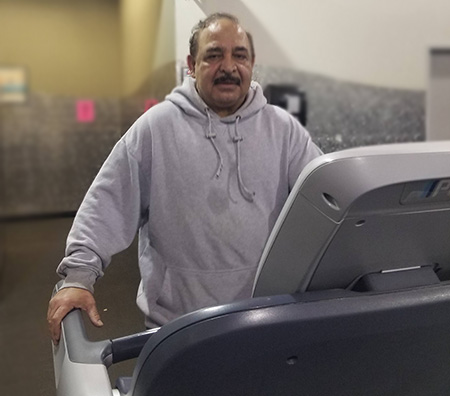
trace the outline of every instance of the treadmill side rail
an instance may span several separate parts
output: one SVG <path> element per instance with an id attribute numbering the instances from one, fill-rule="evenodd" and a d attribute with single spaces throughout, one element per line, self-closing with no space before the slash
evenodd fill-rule
<path id="1" fill-rule="evenodd" d="M 69 354 L 66 341 L 65 333 L 63 332 L 58 346 L 53 346 L 54 367 L 55 371 L 56 391 L 57 396 L 112 396 L 113 394 L 106 366 L 100 363 L 78 363 L 70 360 Z"/>

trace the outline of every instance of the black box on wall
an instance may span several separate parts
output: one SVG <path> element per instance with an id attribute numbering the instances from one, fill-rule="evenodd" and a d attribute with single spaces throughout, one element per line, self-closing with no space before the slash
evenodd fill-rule
<path id="1" fill-rule="evenodd" d="M 268 102 L 269 103 L 280 107 L 286 110 L 300 121 L 303 126 L 306 126 L 307 118 L 307 100 L 305 92 L 300 91 L 298 87 L 294 85 L 284 85 L 268 84 L 264 90 L 264 94 Z"/>

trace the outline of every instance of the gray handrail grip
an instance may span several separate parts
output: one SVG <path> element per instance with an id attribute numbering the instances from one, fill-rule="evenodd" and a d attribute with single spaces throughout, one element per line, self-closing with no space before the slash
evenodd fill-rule
<path id="1" fill-rule="evenodd" d="M 112 364 L 112 355 L 111 340 L 90 341 L 87 337 L 83 320 L 81 310 L 75 309 L 68 314 L 63 320 L 62 325 L 62 330 L 64 333 L 69 359 L 73 362 L 91 364 L 103 364 L 108 367 Z"/>

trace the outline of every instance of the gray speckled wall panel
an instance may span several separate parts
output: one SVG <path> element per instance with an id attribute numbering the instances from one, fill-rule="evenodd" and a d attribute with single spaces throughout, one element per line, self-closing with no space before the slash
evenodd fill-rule
<path id="1" fill-rule="evenodd" d="M 125 98 L 121 100 L 121 122 L 120 126 L 121 128 L 122 134 L 126 132 L 131 126 L 145 111 L 145 102 L 147 98 L 143 97 L 131 97 L 129 98 Z"/>
<path id="2" fill-rule="evenodd" d="M 104 160 L 119 138 L 144 111 L 145 98 L 109 99 L 95 99 L 96 120 L 90 123 L 77 123 L 75 114 L 76 98 L 59 97 L 41 94 L 31 94 L 26 104 L 0 106 L 0 153 L 3 166 L 3 178 L 1 188 L 3 203 L 0 209 L 0 216 L 47 214 L 75 211 Z M 308 116 L 307 127 L 313 138 L 325 153 L 361 145 L 425 140 L 425 92 L 380 88 L 349 83 L 312 74 L 280 69 L 257 67 L 255 77 L 264 87 L 268 84 L 295 84 L 308 95 Z"/>
<path id="3" fill-rule="evenodd" d="M 118 100 L 95 100 L 95 121 L 88 123 L 77 123 L 76 118 L 76 99 L 33 94 L 29 97 L 27 103 L 18 105 L 5 105 L 0 109 L 1 121 L 2 147 L 1 151 L 4 169 L 3 193 L 4 203 L 0 214 L 10 216 L 36 214 L 56 213 L 76 210 L 95 175 L 111 149 L 120 136 L 119 122 L 120 108 Z"/>
<path id="4" fill-rule="evenodd" d="M 425 94 L 421 91 L 411 91 L 376 87 L 346 82 L 308 73 L 259 66 L 255 71 L 255 78 L 264 87 L 268 84 L 290 84 L 297 85 L 301 91 L 306 92 L 308 104 L 307 128 L 315 141 L 325 153 L 358 146 L 387 143 L 417 141 L 425 140 Z"/>

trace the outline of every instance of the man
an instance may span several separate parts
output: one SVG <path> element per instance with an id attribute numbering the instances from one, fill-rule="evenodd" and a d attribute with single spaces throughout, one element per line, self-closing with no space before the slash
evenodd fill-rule
<path id="1" fill-rule="evenodd" d="M 93 323 L 102 326 L 93 295 L 93 286 L 109 263 L 112 255 L 128 247 L 139 230 L 139 264 L 142 277 L 136 302 L 144 314 L 147 327 L 159 326 L 183 314 L 203 307 L 226 303 L 250 297 L 257 264 L 268 236 L 296 178 L 307 163 L 321 154 L 304 128 L 284 110 L 267 104 L 260 86 L 251 80 L 255 57 L 251 36 L 245 32 L 235 17 L 227 14 L 214 14 L 202 21 L 194 28 L 190 41 L 190 54 L 187 59 L 191 76 L 162 102 L 143 114 L 116 145 L 91 186 L 78 212 L 68 238 L 66 255 L 56 271 L 65 278 L 63 288 L 50 301 L 48 313 L 49 328 L 55 344 L 60 338 L 60 321 L 73 307 L 85 310 Z"/>

